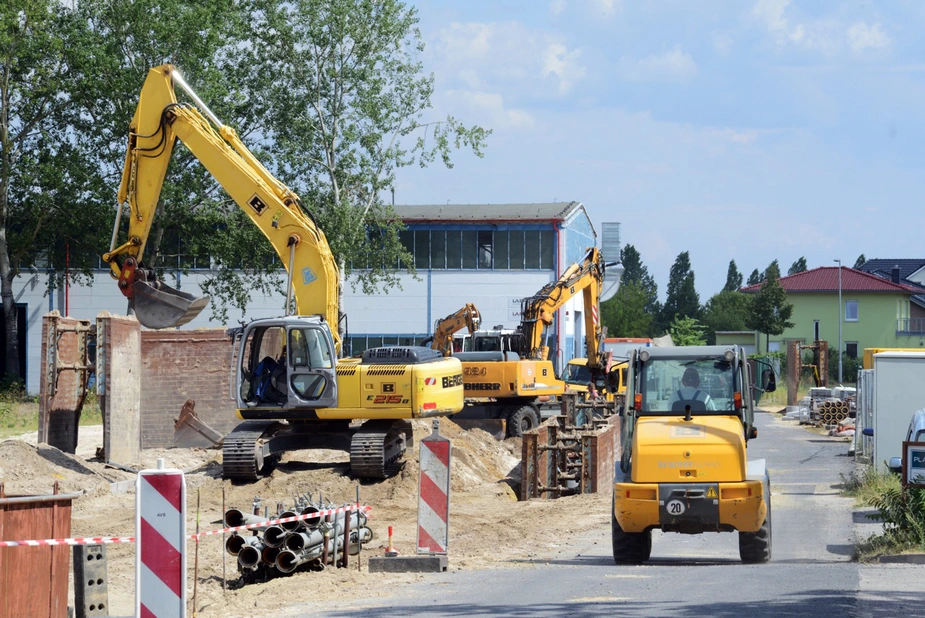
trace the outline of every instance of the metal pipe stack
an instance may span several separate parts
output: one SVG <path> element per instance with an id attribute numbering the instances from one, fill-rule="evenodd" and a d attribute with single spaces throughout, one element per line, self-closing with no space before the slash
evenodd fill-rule
<path id="1" fill-rule="evenodd" d="M 364 512 L 348 511 L 325 517 L 317 516 L 297 521 L 252 528 L 253 535 L 234 533 L 226 540 L 226 551 L 237 558 L 238 568 L 245 580 L 262 581 L 278 575 L 290 574 L 299 570 L 321 570 L 330 564 L 346 563 L 346 555 L 357 555 L 361 545 L 372 541 L 373 535 Z M 292 508 L 286 509 L 279 502 L 277 515 L 253 515 L 234 508 L 227 510 L 224 519 L 227 527 L 253 524 L 300 515 L 308 515 L 337 507 L 320 499 L 316 503 L 309 494 L 295 498 Z"/>

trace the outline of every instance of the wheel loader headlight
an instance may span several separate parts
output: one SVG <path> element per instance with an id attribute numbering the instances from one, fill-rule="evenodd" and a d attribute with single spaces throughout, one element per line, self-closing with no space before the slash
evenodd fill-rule
<path id="1" fill-rule="evenodd" d="M 650 359 L 650 354 L 648 350 L 643 349 L 639 353 L 639 358 L 642 362 L 646 362 Z"/>
<path id="2" fill-rule="evenodd" d="M 732 362 L 735 358 L 735 352 L 731 349 L 727 349 L 724 354 L 724 359 L 729 362 Z"/>

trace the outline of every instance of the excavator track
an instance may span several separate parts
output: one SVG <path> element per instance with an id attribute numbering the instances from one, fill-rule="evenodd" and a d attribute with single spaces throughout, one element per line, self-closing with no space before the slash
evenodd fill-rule
<path id="1" fill-rule="evenodd" d="M 257 480 L 265 465 L 258 466 L 256 451 L 257 442 L 276 423 L 272 421 L 246 421 L 238 426 L 225 437 L 223 445 L 223 477 L 226 479 L 246 481 L 253 481 Z"/>
<path id="2" fill-rule="evenodd" d="M 356 430 L 351 440 L 350 461 L 352 475 L 357 478 L 368 478 L 383 479 L 395 475 L 403 466 L 402 457 L 405 451 L 412 443 L 412 431 L 410 423 L 406 421 L 368 421 Z"/>

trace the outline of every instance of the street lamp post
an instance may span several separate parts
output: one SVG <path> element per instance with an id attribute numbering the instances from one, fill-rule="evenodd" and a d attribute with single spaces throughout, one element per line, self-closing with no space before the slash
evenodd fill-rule
<path id="1" fill-rule="evenodd" d="M 836 259 L 834 260 L 838 265 L 838 378 L 839 384 L 841 384 L 843 375 L 842 368 L 842 323 L 843 319 L 842 296 L 842 284 L 841 259 Z"/>

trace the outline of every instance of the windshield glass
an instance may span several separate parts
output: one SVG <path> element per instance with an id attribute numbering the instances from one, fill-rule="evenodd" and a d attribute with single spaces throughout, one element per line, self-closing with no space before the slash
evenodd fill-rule
<path id="1" fill-rule="evenodd" d="M 591 374 L 587 366 L 588 365 L 571 364 L 567 364 L 563 378 L 566 383 L 573 384 L 578 384 L 586 386 L 591 382 Z"/>
<path id="2" fill-rule="evenodd" d="M 648 412 L 683 413 L 687 405 L 691 406 L 692 411 L 701 412 L 717 411 L 722 412 L 734 411 L 733 393 L 735 388 L 732 363 L 714 358 L 708 359 L 661 359 L 648 361 L 643 367 L 640 379 L 640 391 L 643 402 L 643 413 Z"/>

